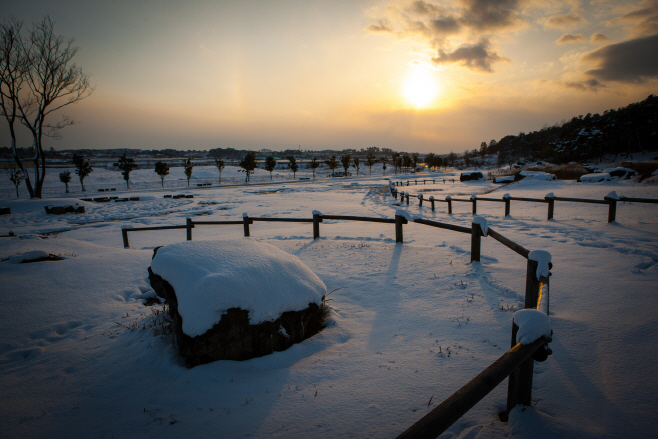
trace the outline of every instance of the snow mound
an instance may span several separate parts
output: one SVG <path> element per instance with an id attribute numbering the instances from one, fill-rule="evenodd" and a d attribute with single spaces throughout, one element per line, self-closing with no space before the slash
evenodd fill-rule
<path id="1" fill-rule="evenodd" d="M 549 316 L 539 310 L 531 309 L 524 309 L 515 312 L 513 316 L 514 322 L 519 328 L 516 337 L 516 342 L 525 345 L 530 344 L 544 335 L 547 338 L 551 336 L 551 328 Z"/>
<path id="2" fill-rule="evenodd" d="M 249 238 L 218 241 L 188 241 L 160 248 L 151 263 L 151 270 L 170 283 L 176 292 L 179 312 L 183 320 L 182 331 L 192 337 L 200 335 L 213 327 L 230 308 L 240 308 L 248 311 L 251 325 L 276 320 L 283 312 L 304 310 L 311 303 L 320 304 L 327 290 L 325 284 L 305 265 L 297 257 L 266 243 L 261 243 Z"/>
<path id="3" fill-rule="evenodd" d="M 21 263 L 25 261 L 32 261 L 43 258 L 48 258 L 49 254 L 47 252 L 39 250 L 34 250 L 20 255 L 16 255 L 9 258 L 8 262 L 11 263 L 17 263 L 15 264 Z"/>

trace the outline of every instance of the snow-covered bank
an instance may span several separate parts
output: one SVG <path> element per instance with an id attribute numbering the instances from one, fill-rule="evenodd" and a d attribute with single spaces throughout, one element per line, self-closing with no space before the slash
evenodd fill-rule
<path id="1" fill-rule="evenodd" d="M 393 225 L 328 221 L 322 223 L 322 238 L 313 242 L 310 223 L 254 223 L 250 235 L 298 257 L 318 275 L 332 293 L 330 327 L 284 352 L 242 362 L 219 361 L 187 370 L 175 356 L 169 338 L 146 326 L 154 317 L 138 298 L 150 288 L 146 277 L 154 246 L 185 241 L 184 229 L 131 234 L 131 249 L 123 249 L 120 230 L 123 225 L 183 225 L 186 217 L 214 220 L 239 219 L 244 211 L 253 216 L 310 217 L 314 209 L 327 214 L 392 217 L 399 208 L 417 216 L 471 226 L 470 205 L 461 203 L 450 217 L 440 202 L 435 213 L 427 206 L 395 205 L 384 187 L 369 179 L 355 179 L 356 186 L 341 181 L 264 187 L 191 189 L 194 199 L 163 199 L 164 192 L 130 193 L 143 201 L 127 203 L 85 203 L 86 214 L 47 216 L 40 201 L 9 201 L 13 214 L 0 216 L 0 234 L 17 233 L 18 238 L 0 238 L 0 259 L 35 250 L 65 257 L 60 261 L 0 265 L 3 287 L 0 296 L 0 388 L 0 431 L 8 437 L 38 438 L 43 437 L 287 437 L 395 437 L 499 357 L 509 347 L 512 315 L 523 305 L 526 261 L 490 238 L 482 238 L 482 263 L 469 264 L 470 236 L 413 224 L 404 225 L 405 244 L 396 244 Z M 445 437 L 570 437 L 574 438 L 653 437 L 658 383 L 651 371 L 658 360 L 658 321 L 655 288 L 658 277 L 658 216 L 653 205 L 619 204 L 617 223 L 606 224 L 606 206 L 556 205 L 554 220 L 546 221 L 546 204 L 512 203 L 512 216 L 504 219 L 502 203 L 480 203 L 477 208 L 490 227 L 531 250 L 548 250 L 552 256 L 551 299 L 552 357 L 536 366 L 532 409 L 514 411 L 507 425 L 496 420 L 505 403 L 506 384 L 501 385 L 447 432 Z M 658 198 L 657 187 L 622 182 L 588 185 L 571 182 L 522 180 L 489 194 L 541 198 L 550 192 L 562 197 L 601 198 L 610 193 L 641 198 Z M 440 184 L 417 187 L 434 194 L 461 196 L 493 190 L 492 183 Z M 194 241 L 241 237 L 242 225 L 195 227 Z"/>

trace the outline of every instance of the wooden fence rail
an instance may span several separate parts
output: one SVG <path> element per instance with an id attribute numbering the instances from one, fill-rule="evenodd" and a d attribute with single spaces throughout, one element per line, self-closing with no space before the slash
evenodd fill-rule
<path id="1" fill-rule="evenodd" d="M 530 405 L 534 360 L 543 361 L 547 354 L 537 356 L 537 352 L 551 352 L 547 349 L 541 350 L 550 340 L 542 338 L 526 346 L 515 343 L 517 327 L 513 322 L 512 329 L 512 348 L 475 378 L 402 434 L 400 438 L 435 438 L 451 425 L 506 378 L 510 377 L 508 386 L 507 407 L 506 411 L 500 414 L 501 420 L 506 421 L 510 410 L 518 404 Z M 527 259 L 525 308 L 536 308 L 540 297 L 545 296 L 546 312 L 548 312 L 548 277 L 537 278 L 539 262 L 533 259 L 530 251 L 488 227 L 484 233 L 480 221 L 471 223 L 471 228 L 418 218 L 413 223 L 471 235 L 471 262 L 480 262 L 481 237 L 490 236 L 513 251 Z M 188 217 L 184 226 L 173 226 L 130 228 L 121 229 L 125 248 L 129 248 L 128 232 L 176 229 L 187 229 L 187 240 L 192 240 L 192 228 L 203 225 L 244 225 L 244 237 L 250 236 L 249 225 L 255 222 L 296 222 L 313 224 L 313 239 L 320 238 L 320 223 L 326 220 L 366 221 L 370 222 L 395 224 L 396 242 L 403 243 L 403 225 L 408 223 L 407 217 L 401 214 L 395 214 L 395 219 L 337 215 L 324 215 L 314 210 L 312 219 L 300 218 L 287 218 L 253 217 L 243 214 L 242 221 L 194 221 Z M 549 262 L 549 270 L 553 266 Z"/>
<path id="2" fill-rule="evenodd" d="M 625 197 L 613 198 L 606 196 L 601 200 L 561 197 L 557 197 L 551 194 L 547 195 L 544 199 L 505 196 L 501 199 L 489 198 L 480 198 L 473 194 L 470 199 L 458 199 L 447 196 L 445 200 L 441 200 L 435 199 L 432 195 L 429 199 L 425 199 L 422 194 L 416 195 L 398 191 L 394 183 L 389 185 L 390 190 L 396 200 L 399 193 L 401 202 L 404 202 L 406 197 L 406 204 L 410 205 L 410 198 L 418 198 L 420 208 L 424 201 L 431 202 L 431 210 L 435 212 L 435 202 L 444 202 L 448 203 L 448 214 L 452 214 L 452 202 L 468 202 L 472 204 L 472 214 L 477 215 L 477 201 L 494 202 L 501 202 L 505 203 L 505 217 L 510 216 L 511 206 L 511 201 L 543 203 L 548 205 L 547 220 L 554 219 L 555 201 L 608 205 L 608 224 L 616 221 L 617 202 L 658 204 L 658 199 L 633 198 Z"/>

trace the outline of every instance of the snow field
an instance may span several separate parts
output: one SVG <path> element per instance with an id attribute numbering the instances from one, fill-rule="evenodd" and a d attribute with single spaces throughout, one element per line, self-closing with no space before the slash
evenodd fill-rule
<path id="1" fill-rule="evenodd" d="M 0 296 L 0 386 L 5 394 L 0 401 L 0 430 L 10 437 L 265 437 L 395 437 L 488 366 L 509 348 L 512 314 L 523 306 L 526 260 L 489 238 L 482 238 L 482 262 L 469 264 L 470 236 L 415 224 L 404 225 L 405 244 L 395 244 L 394 225 L 325 220 L 320 226 L 321 238 L 313 242 L 311 223 L 254 223 L 250 235 L 298 257 L 326 284 L 332 309 L 329 326 L 319 334 L 283 352 L 243 362 L 220 361 L 187 370 L 176 358 L 169 339 L 148 329 L 129 330 L 115 323 L 130 322 L 152 312 L 137 298 L 149 289 L 146 272 L 155 246 L 185 241 L 185 230 L 130 233 L 131 249 L 122 249 L 121 226 L 184 225 L 186 216 L 208 221 L 240 219 L 242 215 L 310 218 L 314 209 L 326 214 L 393 217 L 398 208 L 422 217 L 469 227 L 472 220 L 469 203 L 454 203 L 452 218 L 442 202 L 433 213 L 429 206 L 398 205 L 368 178 L 350 185 L 339 182 L 304 183 L 259 187 L 192 189 L 194 199 L 164 200 L 161 192 L 131 192 L 131 196 L 150 197 L 135 203 L 86 203 L 86 215 L 46 215 L 41 204 L 57 204 L 57 200 L 7 202 L 14 213 L 0 217 L 0 235 L 12 230 L 21 238 L 1 238 L 0 259 L 34 250 L 63 255 L 64 261 L 27 264 L 0 263 L 3 287 Z M 490 227 L 530 250 L 548 250 L 552 255 L 551 300 L 552 356 L 535 366 L 533 408 L 513 411 L 509 424 L 497 422 L 497 413 L 505 407 L 505 382 L 447 431 L 444 437 L 579 437 L 651 437 L 658 384 L 651 371 L 658 358 L 655 285 L 658 278 L 658 217 L 645 205 L 619 203 L 617 223 L 607 224 L 607 207 L 556 202 L 555 220 L 546 221 L 546 204 L 512 202 L 512 217 L 503 218 L 503 203 L 479 203 L 478 210 Z M 530 182 L 525 180 L 494 191 L 488 197 L 517 196 L 539 198 L 552 191 L 556 196 L 601 198 L 614 189 L 619 195 L 658 199 L 657 188 L 620 182 L 586 186 L 567 182 Z M 467 198 L 496 188 L 489 182 L 425 185 L 429 195 Z M 199 226 L 192 231 L 194 241 L 242 237 L 242 226 Z"/>

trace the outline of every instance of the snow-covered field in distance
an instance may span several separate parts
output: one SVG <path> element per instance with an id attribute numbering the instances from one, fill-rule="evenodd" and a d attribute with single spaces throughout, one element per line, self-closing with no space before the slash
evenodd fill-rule
<path id="1" fill-rule="evenodd" d="M 243 362 L 220 361 L 188 369 L 177 359 L 169 338 L 151 325 L 153 309 L 142 306 L 141 295 L 150 291 L 146 273 L 154 247 L 185 240 L 185 229 L 130 233 L 130 249 L 123 249 L 121 226 L 183 225 L 187 217 L 202 220 L 239 220 L 244 212 L 252 216 L 310 218 L 313 210 L 336 215 L 357 215 L 391 218 L 400 207 L 416 216 L 470 227 L 471 204 L 454 203 L 451 217 L 444 202 L 434 212 L 412 200 L 410 205 L 397 206 L 380 177 L 368 178 L 364 178 L 242 187 L 124 190 L 119 172 L 104 182 L 118 189 L 110 195 L 140 197 L 139 202 L 99 203 L 78 201 L 81 193 L 64 197 L 62 183 L 58 197 L 32 201 L 5 194 L 0 205 L 12 208 L 12 214 L 0 216 L 0 236 L 14 231 L 16 238 L 0 238 L 0 260 L 36 249 L 64 257 L 63 261 L 26 264 L 0 263 L 0 389 L 0 432 L 9 438 L 252 437 L 395 437 L 488 366 L 509 348 L 512 313 L 523 305 L 526 260 L 489 238 L 482 239 L 482 263 L 469 263 L 470 235 L 413 224 L 404 226 L 404 244 L 396 244 L 393 224 L 327 221 L 321 224 L 321 239 L 313 241 L 311 223 L 254 223 L 250 235 L 299 257 L 332 291 L 330 325 L 316 336 L 285 351 Z M 506 381 L 447 431 L 445 437 L 583 438 L 622 437 L 650 438 L 654 436 L 658 386 L 653 370 L 658 358 L 658 326 L 656 288 L 658 277 L 658 217 L 655 205 L 618 203 L 617 223 L 607 224 L 607 206 L 555 202 L 555 220 L 546 221 L 546 204 L 512 202 L 511 217 L 504 218 L 503 203 L 479 202 L 478 211 L 495 230 L 528 249 L 549 251 L 554 257 L 551 284 L 552 357 L 535 367 L 532 408 L 514 410 L 509 424 L 498 422 L 497 413 L 505 407 Z M 626 181 L 587 185 L 573 182 L 526 180 L 499 188 L 490 182 L 409 185 L 411 193 L 423 192 L 438 199 L 487 193 L 487 197 L 501 198 L 503 194 L 542 199 L 549 191 L 560 197 L 601 199 L 611 191 L 627 197 L 658 198 L 658 187 Z M 192 239 L 205 240 L 242 236 L 242 226 L 196 226 Z M 76 202 L 85 206 L 86 214 L 46 215 L 43 206 Z M 195 198 L 165 199 L 164 194 L 189 193 Z M 393 179 L 421 178 L 397 175 Z"/>

